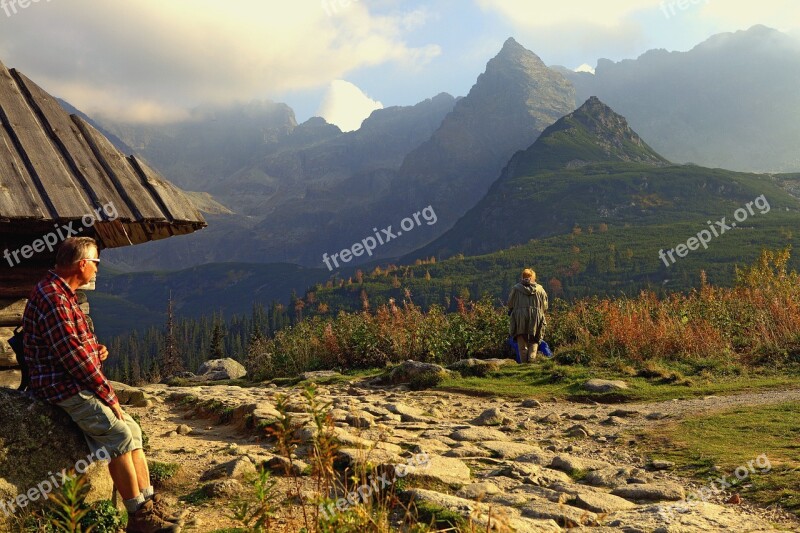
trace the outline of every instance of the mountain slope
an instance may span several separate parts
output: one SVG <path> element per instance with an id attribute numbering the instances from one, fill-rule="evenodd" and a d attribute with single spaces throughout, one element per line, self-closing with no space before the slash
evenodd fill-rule
<path id="1" fill-rule="evenodd" d="M 748 175 L 687 165 L 671 165 L 645 143 L 627 124 L 626 120 L 595 98 L 590 98 L 580 109 L 561 119 L 551 127 L 528 149 L 515 155 L 487 195 L 448 232 L 429 245 L 406 257 L 405 261 L 430 256 L 445 257 L 461 253 L 468 255 L 487 253 L 536 239 L 570 232 L 575 225 L 602 224 L 661 224 L 679 221 L 715 219 L 728 214 L 767 191 L 766 187 L 760 191 L 751 185 Z M 786 193 L 773 183 L 768 188 L 772 197 L 787 199 Z"/>
<path id="2" fill-rule="evenodd" d="M 657 150 L 672 161 L 747 171 L 768 171 L 783 172 L 800 170 L 800 158 L 797 149 L 800 135 L 800 41 L 776 30 L 755 25 L 748 30 L 715 35 L 687 52 L 648 51 L 635 60 L 616 62 L 603 59 L 598 61 L 595 75 L 559 70 L 576 86 L 579 102 L 594 94 L 626 117 L 634 128 Z"/>

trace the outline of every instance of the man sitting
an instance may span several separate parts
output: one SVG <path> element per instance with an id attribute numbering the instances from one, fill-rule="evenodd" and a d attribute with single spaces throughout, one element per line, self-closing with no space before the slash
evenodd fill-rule
<path id="1" fill-rule="evenodd" d="M 67 238 L 58 249 L 55 269 L 49 272 L 32 291 L 23 315 L 24 353 L 30 374 L 30 390 L 40 399 L 57 405 L 67 412 L 82 430 L 93 454 L 104 449 L 110 459 L 109 472 L 129 514 L 127 531 L 141 533 L 180 532 L 180 526 L 167 517 L 166 503 L 155 495 L 150 481 L 149 470 L 142 448 L 142 432 L 137 423 L 123 411 L 112 387 L 101 370 L 101 364 L 108 356 L 108 349 L 99 343 L 89 327 L 86 318 L 77 301 L 75 290 L 89 282 L 98 273 L 99 251 L 94 239 L 87 237 Z"/>

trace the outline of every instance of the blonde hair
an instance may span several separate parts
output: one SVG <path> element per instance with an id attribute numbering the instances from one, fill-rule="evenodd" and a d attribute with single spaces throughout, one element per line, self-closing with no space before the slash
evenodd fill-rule
<path id="1" fill-rule="evenodd" d="M 536 277 L 536 273 L 531 269 L 527 268 L 522 271 L 521 277 L 525 279 L 530 279 L 535 282 Z"/>

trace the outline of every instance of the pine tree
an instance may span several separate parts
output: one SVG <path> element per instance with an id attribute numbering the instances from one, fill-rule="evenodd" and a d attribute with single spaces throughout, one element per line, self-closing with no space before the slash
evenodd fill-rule
<path id="1" fill-rule="evenodd" d="M 165 377 L 171 376 L 183 370 L 183 366 L 182 361 L 178 352 L 177 344 L 175 339 L 174 324 L 174 318 L 173 301 L 170 292 L 167 311 L 167 321 L 165 330 L 164 349 L 161 358 L 161 374 Z"/>

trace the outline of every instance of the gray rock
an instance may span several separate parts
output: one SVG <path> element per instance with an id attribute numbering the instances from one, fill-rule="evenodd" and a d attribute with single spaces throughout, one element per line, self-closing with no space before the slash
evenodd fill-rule
<path id="1" fill-rule="evenodd" d="M 365 411 L 358 412 L 352 412 L 347 414 L 345 418 L 346 423 L 355 428 L 369 428 L 375 425 L 375 416 Z"/>
<path id="2" fill-rule="evenodd" d="M 290 462 L 286 457 L 280 456 L 275 456 L 264 463 L 266 467 L 270 469 L 275 475 L 282 476 L 299 476 L 307 473 L 309 468 L 308 464 L 303 461 L 298 459 L 294 459 Z"/>
<path id="3" fill-rule="evenodd" d="M 303 380 L 310 380 L 323 379 L 341 376 L 339 372 L 328 370 L 323 370 L 321 371 L 308 371 L 301 374 Z"/>
<path id="4" fill-rule="evenodd" d="M 600 379 L 591 379 L 586 382 L 583 385 L 584 390 L 600 393 L 610 392 L 627 389 L 628 385 L 624 381 L 618 380 L 613 381 Z"/>
<path id="5" fill-rule="evenodd" d="M 193 429 L 189 426 L 185 424 L 180 424 L 182 425 L 177 426 L 176 430 L 175 430 L 178 435 L 188 435 L 192 433 Z"/>
<path id="6" fill-rule="evenodd" d="M 246 368 L 232 358 L 226 358 L 222 359 L 216 359 L 207 361 L 202 364 L 197 373 L 200 379 L 211 381 L 237 379 L 244 377 L 246 374 Z"/>
<path id="7" fill-rule="evenodd" d="M 638 411 L 634 410 L 617 409 L 608 414 L 610 416 L 623 418 L 634 417 L 642 414 Z"/>
<path id="8" fill-rule="evenodd" d="M 511 421 L 505 416 L 504 416 L 498 408 L 491 408 L 484 411 L 470 423 L 474 425 L 483 426 L 498 426 Z"/>
<path id="9" fill-rule="evenodd" d="M 591 430 L 583 425 L 576 425 L 566 430 L 567 436 L 571 437 L 584 438 L 590 436 L 594 434 Z"/>
<path id="10" fill-rule="evenodd" d="M 140 389 L 123 383 L 111 381 L 110 383 L 116 394 L 121 405 L 134 405 L 146 401 L 148 398 L 144 392 Z"/>
<path id="11" fill-rule="evenodd" d="M 225 479 L 211 482 L 203 486 L 202 489 L 203 493 L 212 498 L 230 498 L 235 497 L 242 493 L 245 487 L 237 480 L 233 479 Z"/>
<path id="12" fill-rule="evenodd" d="M 676 483 L 668 483 L 650 484 L 637 484 L 621 486 L 614 489 L 611 494 L 630 500 L 637 501 L 676 501 L 685 499 L 685 491 L 683 487 Z"/>
<path id="13" fill-rule="evenodd" d="M 473 376 L 480 377 L 484 377 L 490 373 L 499 370 L 501 367 L 516 364 L 512 359 L 494 359 L 482 360 L 470 358 L 457 361 L 447 367 L 449 369 L 455 371 L 466 377 Z"/>
<path id="14" fill-rule="evenodd" d="M 496 511 L 489 515 L 490 508 L 488 504 L 478 502 L 425 489 L 415 488 L 407 492 L 413 501 L 426 503 L 431 505 L 449 510 L 460 515 L 466 520 L 470 520 L 476 527 L 476 531 L 503 531 L 509 529 L 518 533 L 561 533 L 561 528 L 552 520 L 523 518 L 513 513 L 508 517 L 498 518 Z"/>
<path id="15" fill-rule="evenodd" d="M 577 457 L 565 454 L 555 456 L 550 467 L 567 473 L 580 472 L 584 472 L 592 470 L 598 470 L 606 468 L 612 468 L 612 465 L 604 461 Z"/>
<path id="16" fill-rule="evenodd" d="M 478 458 L 491 456 L 490 452 L 485 449 L 469 443 L 465 443 L 454 447 L 442 454 L 446 457 L 463 458 L 474 457 Z"/>
<path id="17" fill-rule="evenodd" d="M 582 481 L 593 486 L 601 486 L 614 488 L 626 483 L 627 479 L 633 474 L 630 468 L 611 466 L 611 467 L 590 471 Z"/>
<path id="18" fill-rule="evenodd" d="M 535 399 L 527 399 L 522 402 L 521 406 L 525 408 L 536 408 L 541 407 L 542 403 Z"/>
<path id="19" fill-rule="evenodd" d="M 650 466 L 655 470 L 668 470 L 674 467 L 675 463 L 670 461 L 664 460 L 652 460 Z"/>
<path id="20" fill-rule="evenodd" d="M 541 423 L 554 425 L 559 424 L 562 420 L 560 415 L 556 413 L 550 413 L 546 415 L 539 418 L 538 421 Z"/>
<path id="21" fill-rule="evenodd" d="M 661 420 L 669 417 L 669 415 L 664 413 L 658 412 L 652 412 L 645 416 L 649 420 Z"/>
<path id="22" fill-rule="evenodd" d="M 459 497 L 473 500 L 484 501 L 488 495 L 490 496 L 498 494 L 502 491 L 496 485 L 490 482 L 482 482 L 478 483 L 471 483 L 461 488 L 455 495 Z"/>
<path id="23" fill-rule="evenodd" d="M 435 481 L 450 485 L 459 485 L 469 484 L 471 480 L 471 473 L 469 467 L 459 459 L 434 455 L 429 455 L 426 464 L 410 470 L 406 477 L 411 483 L 426 483 L 431 481 Z"/>
<path id="24" fill-rule="evenodd" d="M 612 513 L 610 512 L 636 508 L 635 504 L 623 498 L 609 494 L 584 492 L 576 495 L 575 500 L 571 503 L 577 507 L 591 511 L 595 513 Z"/>
<path id="25" fill-rule="evenodd" d="M 494 429 L 482 427 L 471 427 L 457 430 L 450 434 L 450 438 L 459 441 L 481 442 L 492 441 L 509 441 L 508 437 L 503 433 Z"/>
<path id="26" fill-rule="evenodd" d="M 244 456 L 215 466 L 203 473 L 199 481 L 204 481 L 220 479 L 225 477 L 235 479 L 244 479 L 257 473 L 255 466 L 248 457 Z"/>
<path id="27" fill-rule="evenodd" d="M 439 365 L 431 363 L 425 363 L 411 360 L 407 360 L 398 366 L 390 370 L 383 376 L 379 378 L 379 382 L 392 385 L 407 384 L 414 389 L 422 389 L 434 386 L 451 376 L 451 372 Z"/>
<path id="28" fill-rule="evenodd" d="M 495 457 L 506 459 L 516 459 L 516 458 L 524 455 L 542 452 L 540 448 L 536 446 L 518 442 L 498 441 L 486 441 L 479 444 L 492 452 Z"/>
<path id="29" fill-rule="evenodd" d="M 564 504 L 555 504 L 551 502 L 539 500 L 525 504 L 522 508 L 522 515 L 530 518 L 551 519 L 557 523 L 565 527 L 586 526 L 593 526 L 597 524 L 597 516 L 594 512 Z"/>

